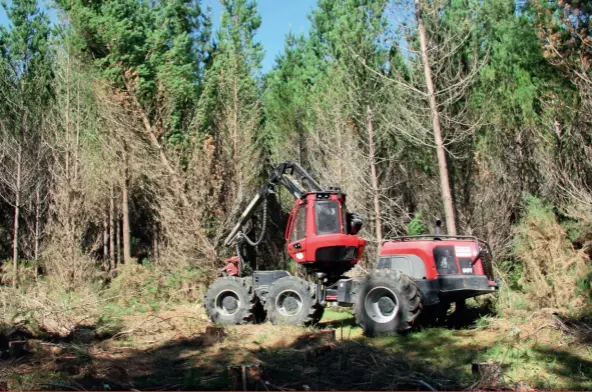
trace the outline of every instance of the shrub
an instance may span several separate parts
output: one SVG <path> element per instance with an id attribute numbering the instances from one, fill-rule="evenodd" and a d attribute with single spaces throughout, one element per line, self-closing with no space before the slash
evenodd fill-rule
<path id="1" fill-rule="evenodd" d="M 20 326 L 25 328 L 35 335 L 53 334 L 63 336 L 69 335 L 77 326 L 93 324 L 100 314 L 100 301 L 96 285 L 89 284 L 81 287 L 76 291 L 68 290 L 59 279 L 50 276 L 46 278 L 40 277 L 38 281 L 21 288 L 0 287 L 0 323 L 14 327 Z"/>
<path id="2" fill-rule="evenodd" d="M 423 222 L 423 214 L 420 210 L 420 212 L 416 213 L 412 220 L 408 223 L 407 230 L 408 235 L 419 235 L 426 234 L 427 230 L 425 225 Z"/>
<path id="3" fill-rule="evenodd" d="M 136 311 L 144 312 L 158 309 L 169 303 L 193 302 L 201 299 L 205 282 L 205 276 L 199 268 L 191 266 L 172 268 L 151 264 L 128 263 L 120 266 L 116 277 L 105 291 L 103 296 L 109 299 L 110 312 L 119 313 L 132 313 Z"/>
<path id="4" fill-rule="evenodd" d="M 584 296 L 579 288 L 582 278 L 586 277 L 589 271 L 586 254 L 581 250 L 576 250 L 570 243 L 566 229 L 558 223 L 551 207 L 539 199 L 529 196 L 526 200 L 527 211 L 524 218 L 514 231 L 516 235 L 514 245 L 516 255 L 522 264 L 523 273 L 518 283 L 527 296 L 532 308 L 538 309 L 542 308 L 575 309 L 581 307 L 584 303 Z"/>

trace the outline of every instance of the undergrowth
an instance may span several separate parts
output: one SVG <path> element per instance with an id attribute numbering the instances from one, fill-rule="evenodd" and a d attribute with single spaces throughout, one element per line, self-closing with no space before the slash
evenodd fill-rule
<path id="1" fill-rule="evenodd" d="M 569 312 L 576 312 L 585 305 L 590 288 L 586 283 L 591 271 L 587 255 L 583 249 L 576 249 L 570 240 L 568 230 L 572 230 L 573 226 L 569 229 L 559 224 L 551 206 L 534 197 L 527 197 L 526 202 L 526 214 L 515 230 L 514 248 L 516 260 L 502 265 L 506 279 L 510 283 L 501 293 L 502 301 L 501 306 L 510 309 L 520 309 L 532 311 L 545 308 L 551 308 Z"/>
<path id="2" fill-rule="evenodd" d="M 79 326 L 91 325 L 100 333 L 112 334 L 121 329 L 123 316 L 144 312 L 158 311 L 171 305 L 198 301 L 203 294 L 204 276 L 199 269 L 191 267 L 168 269 L 152 264 L 143 265 L 130 263 L 119 267 L 117 276 L 106 287 L 102 281 L 77 282 L 75 290 L 70 289 L 70 282 L 65 283 L 55 276 L 33 278 L 22 282 L 18 287 L 0 286 L 0 324 L 6 329 L 22 328 L 37 336 L 52 334 L 67 336 Z M 10 333 L 0 329 L 0 333 Z"/>

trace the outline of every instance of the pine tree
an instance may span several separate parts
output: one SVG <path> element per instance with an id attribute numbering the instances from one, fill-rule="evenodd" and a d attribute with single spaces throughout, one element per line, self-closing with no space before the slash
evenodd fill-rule
<path id="1" fill-rule="evenodd" d="M 384 170 L 389 160 L 388 156 L 379 157 L 379 152 L 382 148 L 387 130 L 382 120 L 387 96 L 383 77 L 388 71 L 388 48 L 381 43 L 387 28 L 385 9 L 388 2 L 380 0 L 365 1 L 355 0 L 342 1 L 322 0 L 312 15 L 311 44 L 317 52 L 321 69 L 325 70 L 325 81 L 316 84 L 319 92 L 317 105 L 325 105 L 324 116 L 330 119 L 333 140 L 327 145 L 334 145 L 342 158 L 330 164 L 334 170 L 327 170 L 334 177 L 329 180 L 357 185 L 348 192 L 355 194 L 352 205 L 365 210 L 373 219 L 373 229 L 376 241 L 380 244 L 384 236 L 385 195 Z M 317 125 L 316 129 L 328 128 Z M 333 98 L 325 101 L 324 96 Z M 320 157 L 318 149 L 316 155 Z"/>
<path id="2" fill-rule="evenodd" d="M 186 146 L 189 139 L 188 131 L 199 95 L 199 83 L 202 77 L 209 50 L 208 45 L 210 30 L 209 20 L 205 17 L 196 1 L 191 0 L 157 1 L 148 3 L 131 0 L 90 3 L 60 0 L 59 3 L 70 17 L 78 39 L 78 49 L 92 60 L 104 77 L 111 81 L 113 87 L 127 94 L 133 109 L 142 121 L 144 133 L 140 136 L 147 139 L 156 150 L 163 166 L 173 178 L 179 196 L 186 202 L 178 172 L 173 166 L 165 151 L 166 147 Z"/>
<path id="3" fill-rule="evenodd" d="M 240 0 L 224 0 L 220 28 L 216 33 L 216 49 L 211 67 L 206 72 L 202 111 L 203 122 L 209 126 L 207 132 L 215 138 L 219 159 L 224 178 L 224 187 L 227 191 L 226 208 L 234 208 L 236 213 L 241 203 L 246 196 L 245 191 L 258 174 L 261 152 L 257 145 L 261 118 L 259 76 L 263 52 L 260 44 L 255 41 L 255 34 L 261 23 L 254 1 Z"/>
<path id="4" fill-rule="evenodd" d="M 294 159 L 298 161 L 306 168 L 311 168 L 307 154 L 307 122 L 310 115 L 310 97 L 315 76 L 319 74 L 314 65 L 319 62 L 311 51 L 306 38 L 289 33 L 286 37 L 284 53 L 280 54 L 276 59 L 276 66 L 266 75 L 265 82 L 264 106 L 266 119 L 265 126 L 265 133 L 268 147 L 272 154 L 272 159 L 278 161 L 288 159 Z"/>
<path id="5" fill-rule="evenodd" d="M 51 67 L 52 50 L 50 44 L 50 26 L 48 17 L 40 11 L 36 0 L 15 0 L 9 4 L 1 2 L 10 22 L 10 30 L 0 26 L 0 89 L 2 96 L 0 107 L 0 131 L 2 135 L 2 158 L 0 162 L 2 169 L 0 179 L 6 191 L 0 194 L 13 210 L 12 250 L 13 270 L 12 285 L 16 286 L 18 270 L 17 262 L 20 255 L 19 243 L 21 230 L 20 223 L 23 213 L 23 207 L 28 204 L 28 199 L 35 194 L 34 183 L 39 180 L 41 159 L 40 161 L 41 119 L 45 116 L 43 112 L 52 96 L 51 87 L 52 72 Z"/>

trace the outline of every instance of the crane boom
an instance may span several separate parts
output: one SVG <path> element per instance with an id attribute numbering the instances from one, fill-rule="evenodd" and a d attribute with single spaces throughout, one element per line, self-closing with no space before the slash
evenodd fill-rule
<path id="1" fill-rule="evenodd" d="M 298 163 L 291 161 L 287 161 L 276 166 L 264 184 L 245 209 L 224 242 L 225 247 L 231 245 L 239 233 L 242 226 L 251 218 L 253 214 L 270 193 L 274 193 L 275 189 L 277 185 L 282 185 L 297 199 L 303 197 L 308 192 L 320 192 L 324 189 L 316 182 L 307 171 L 302 168 Z"/>

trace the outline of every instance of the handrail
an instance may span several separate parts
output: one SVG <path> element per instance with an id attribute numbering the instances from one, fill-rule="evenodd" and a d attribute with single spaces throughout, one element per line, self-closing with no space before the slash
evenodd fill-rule
<path id="1" fill-rule="evenodd" d="M 441 235 L 430 234 L 426 235 L 416 235 L 400 236 L 394 237 L 386 241 L 400 241 L 402 242 L 406 240 L 413 239 L 435 239 L 433 240 L 440 239 L 462 239 L 475 241 L 477 243 L 482 243 L 486 245 L 489 254 L 493 257 L 493 254 L 490 247 L 489 243 L 474 236 L 458 235 Z"/>

